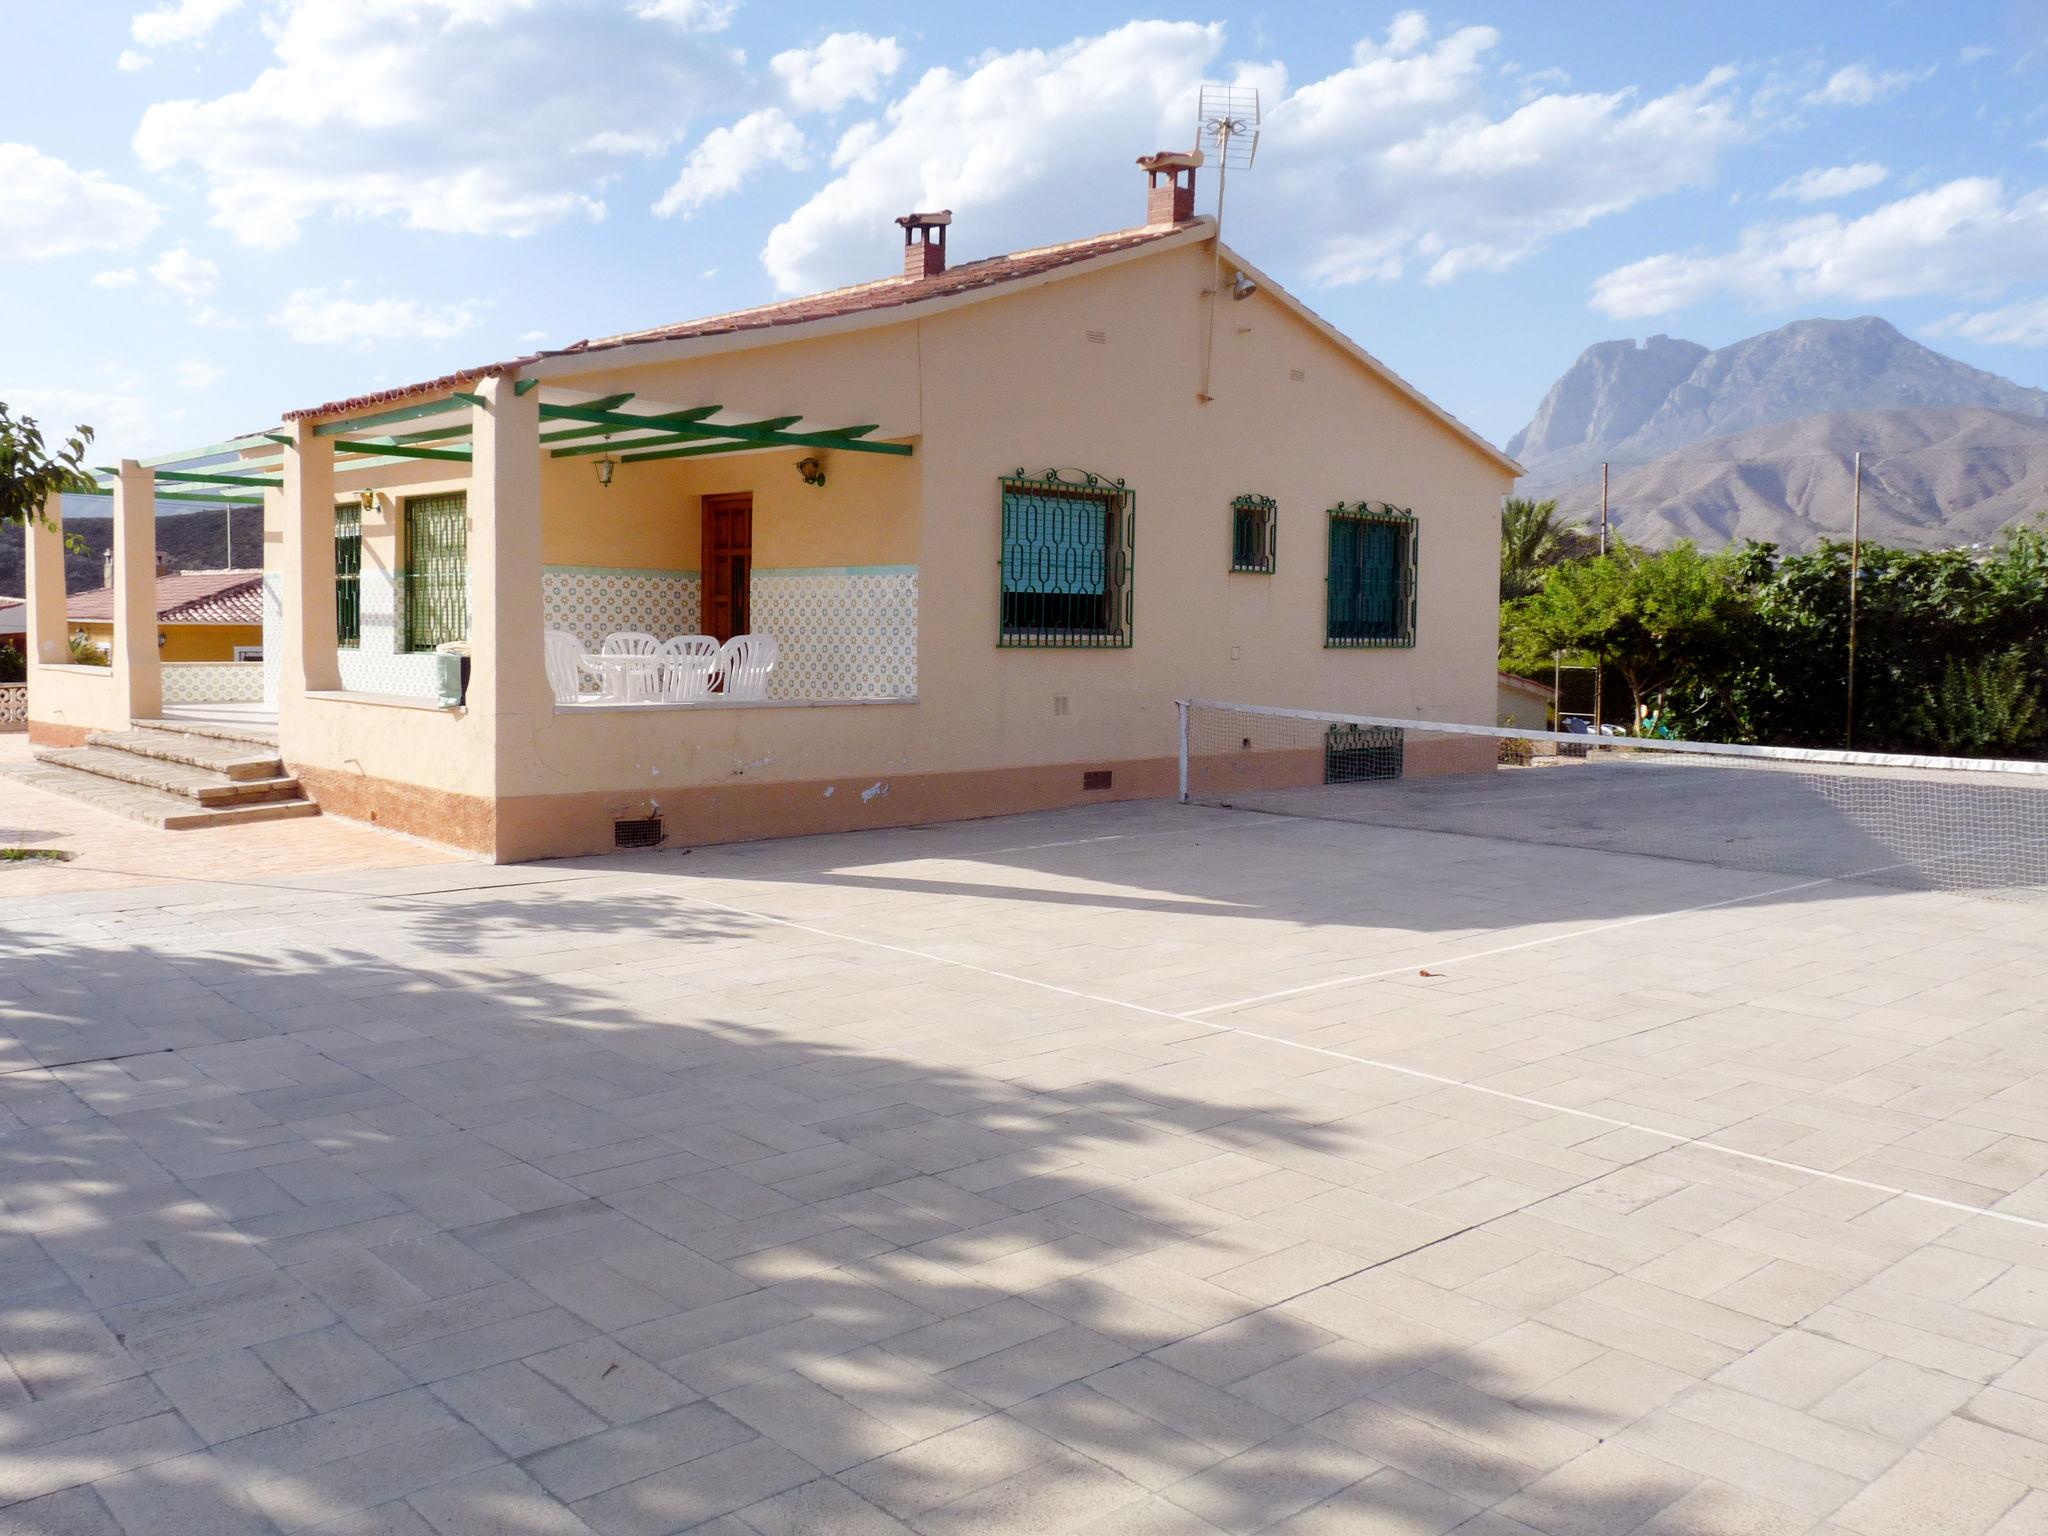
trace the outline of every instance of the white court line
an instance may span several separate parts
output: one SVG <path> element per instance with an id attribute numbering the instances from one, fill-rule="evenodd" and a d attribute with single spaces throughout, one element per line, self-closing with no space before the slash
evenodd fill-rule
<path id="1" fill-rule="evenodd" d="M 1568 1115 L 1615 1129 L 1630 1130 L 1732 1158 L 1964 1213 L 2048 1231 L 2048 1221 L 1934 1196 L 1783 1159 L 1694 1136 L 1351 1053 L 1085 991 L 893 943 L 846 933 L 732 904 L 662 888 L 669 898 L 844 943 L 854 944 L 962 970 L 1085 1001 L 1269 1043 L 1497 1099 L 1554 1114 Z M 1776 894 L 1767 892 L 1709 905 L 1720 906 Z M 1449 966 L 1477 954 L 1439 962 Z M 1557 942 L 1572 935 L 1562 935 L 1538 942 Z"/>

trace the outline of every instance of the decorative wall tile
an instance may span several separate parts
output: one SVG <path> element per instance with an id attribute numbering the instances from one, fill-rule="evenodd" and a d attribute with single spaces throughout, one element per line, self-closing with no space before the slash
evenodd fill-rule
<path id="1" fill-rule="evenodd" d="M 588 651 L 596 652 L 608 634 L 635 631 L 652 634 L 661 639 L 696 633 L 701 622 L 700 581 L 697 572 L 591 567 L 547 566 L 542 575 L 543 626 L 576 634 Z"/>
<path id="2" fill-rule="evenodd" d="M 162 697 L 164 704 L 255 702 L 264 698 L 267 668 L 260 662 L 168 662 L 161 665 Z"/>
<path id="3" fill-rule="evenodd" d="M 756 569 L 751 584 L 751 627 L 778 640 L 779 660 L 769 680 L 770 697 L 794 699 L 891 698 L 916 696 L 917 688 L 918 576 L 915 566 L 812 569 Z"/>
<path id="4" fill-rule="evenodd" d="M 365 566 L 360 576 L 360 644 L 337 651 L 341 686 L 350 691 L 433 699 L 438 697 L 438 668 L 433 654 L 398 652 L 399 634 L 396 582 L 390 572 Z M 275 575 L 266 572 L 264 580 L 264 626 L 263 699 L 268 708 L 276 708 L 283 615 L 281 593 Z"/>
<path id="5" fill-rule="evenodd" d="M 21 732 L 27 729 L 27 685 L 23 683 L 0 683 L 0 732 Z"/>

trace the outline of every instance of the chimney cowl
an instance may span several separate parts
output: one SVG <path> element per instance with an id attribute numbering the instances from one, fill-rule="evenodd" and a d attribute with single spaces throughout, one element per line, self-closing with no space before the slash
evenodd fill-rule
<path id="1" fill-rule="evenodd" d="M 895 221 L 904 231 L 904 277 L 913 280 L 936 276 L 944 272 L 946 265 L 945 248 L 948 228 L 952 220 L 951 209 L 925 212 L 914 212 L 898 217 Z"/>
<path id="2" fill-rule="evenodd" d="M 1138 157 L 1136 163 L 1147 175 L 1148 188 L 1146 225 L 1151 226 L 1187 223 L 1195 217 L 1194 196 L 1196 170 L 1205 163 L 1205 155 L 1198 149 L 1191 151 L 1162 150 L 1150 155 Z"/>

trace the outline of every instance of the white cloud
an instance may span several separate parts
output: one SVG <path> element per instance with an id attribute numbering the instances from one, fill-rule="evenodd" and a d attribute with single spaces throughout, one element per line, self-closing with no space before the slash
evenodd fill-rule
<path id="1" fill-rule="evenodd" d="M 14 414 L 35 417 L 48 440 L 67 437 L 80 425 L 93 427 L 96 439 L 88 463 L 109 463 L 118 455 L 147 452 L 156 421 L 150 401 L 128 390 L 91 390 L 57 387 L 11 387 L 0 381 L 0 400 L 5 400 Z"/>
<path id="2" fill-rule="evenodd" d="M 879 38 L 860 32 L 833 33 L 815 47 L 788 50 L 772 56 L 769 67 L 781 81 L 791 106 L 799 112 L 835 112 L 852 100 L 875 101 L 882 85 L 900 69 L 905 53 L 894 37 Z"/>
<path id="3" fill-rule="evenodd" d="M 1852 165 L 1810 169 L 1783 182 L 1770 193 L 1772 199 L 1790 199 L 1806 203 L 1832 200 L 1878 185 L 1887 179 L 1890 173 L 1886 166 L 1873 162 L 1859 162 Z"/>
<path id="4" fill-rule="evenodd" d="M 197 41 L 202 38 L 222 20 L 241 6 L 243 0 L 172 0 L 154 9 L 133 17 L 130 28 L 133 40 L 146 47 L 161 47 Z"/>
<path id="5" fill-rule="evenodd" d="M 759 171 L 772 164 L 797 169 L 808 163 L 808 144 L 803 134 L 779 108 L 768 108 L 747 115 L 734 125 L 713 130 L 692 152 L 679 175 L 653 207 L 658 216 L 692 216 L 706 204 L 732 194 Z"/>
<path id="6" fill-rule="evenodd" d="M 1808 103 L 1833 106 L 1857 106 L 1868 105 L 1913 83 L 1917 77 L 1910 71 L 1875 72 L 1859 62 L 1836 70 L 1823 85 L 1807 94 Z"/>
<path id="7" fill-rule="evenodd" d="M 179 364 L 176 371 L 177 381 L 182 388 L 195 391 L 206 389 L 225 376 L 226 370 L 219 365 L 199 360 L 188 360 Z"/>
<path id="8" fill-rule="evenodd" d="M 1721 292 L 1764 306 L 1781 307 L 1830 298 L 1867 302 L 1938 293 L 1987 293 L 2040 276 L 2040 252 L 2048 247 L 2048 188 L 2012 195 L 1997 178 L 1965 177 L 1888 203 L 1853 221 L 1828 213 L 1743 230 L 1735 249 L 1717 254 L 1660 254 L 1616 269 L 1595 281 L 1592 306 L 1617 319 L 1665 314 Z"/>
<path id="9" fill-rule="evenodd" d="M 549 334 L 546 330 L 536 329 L 524 332 L 519 335 L 518 340 L 522 345 L 533 345 L 545 341 Z"/>
<path id="10" fill-rule="evenodd" d="M 1953 314 L 1926 327 L 1927 333 L 1936 336 L 1958 336 L 1988 344 L 2048 347 L 2048 297 L 2040 297 L 1985 311 Z"/>
<path id="11" fill-rule="evenodd" d="M 163 253 L 150 267 L 150 274 L 163 287 L 188 299 L 200 299 L 212 293 L 218 286 L 220 275 L 218 266 L 210 260 L 195 256 L 182 246 Z"/>
<path id="12" fill-rule="evenodd" d="M 132 287 L 139 281 L 139 274 L 133 267 L 100 271 L 90 279 L 92 286 L 104 289 L 114 289 Z"/>
<path id="13" fill-rule="evenodd" d="M 931 69 L 873 118 L 849 127 L 831 158 L 837 175 L 770 233 L 763 262 L 787 292 L 877 275 L 893 266 L 893 216 L 914 208 L 953 207 L 958 248 L 1009 250 L 1139 222 L 1143 183 L 1129 163 L 1139 152 L 1188 142 L 1199 83 L 1219 78 L 1260 88 L 1267 115 L 1257 171 L 1231 186 L 1232 224 L 1252 246 L 1295 258 L 1311 279 L 1330 284 L 1393 279 L 1418 265 L 1433 283 L 1513 265 L 1549 239 L 1647 199 L 1712 180 L 1723 152 L 1755 130 L 1731 70 L 1659 94 L 1540 91 L 1526 101 L 1494 59 L 1499 33 L 1477 25 L 1436 37 L 1420 13 L 1398 15 L 1382 39 L 1361 41 L 1341 68 L 1295 87 L 1280 64 L 1228 63 L 1222 26 L 1140 21 L 1056 48 L 984 55 L 969 70 Z M 1204 171 L 1200 183 L 1207 203 L 1214 174 Z"/>
<path id="14" fill-rule="evenodd" d="M 1996 54 L 1997 48 L 1987 44 L 1973 44 L 1963 46 L 1957 53 L 1957 62 L 1966 65 L 1979 62 Z"/>
<path id="15" fill-rule="evenodd" d="M 149 67 L 153 61 L 149 56 L 133 50 L 123 50 L 117 58 L 116 67 L 123 72 L 136 72 Z"/>
<path id="16" fill-rule="evenodd" d="M 240 329 L 243 324 L 240 320 L 210 304 L 196 304 L 188 312 L 188 320 L 194 327 L 213 329 Z"/>
<path id="17" fill-rule="evenodd" d="M 0 201 L 0 259 L 59 256 L 85 251 L 122 249 L 138 243 L 161 221 L 157 206 L 141 193 L 111 181 L 100 171 L 80 171 L 25 144 L 0 142 L 0 187 L 7 189 Z"/>
<path id="18" fill-rule="evenodd" d="M 431 306 L 414 300 L 390 298 L 361 299 L 349 296 L 348 292 L 305 287 L 292 293 L 269 321 L 295 342 L 311 345 L 353 345 L 364 347 L 383 341 L 448 340 L 471 329 L 476 319 L 474 303 Z"/>
<path id="19" fill-rule="evenodd" d="M 635 14 L 643 19 L 663 21 L 685 32 L 716 32 L 727 28 L 736 7 L 736 0 L 643 0 L 635 9 Z"/>
<path id="20" fill-rule="evenodd" d="M 310 218 L 389 221 L 436 232 L 524 236 L 572 217 L 603 217 L 602 187 L 623 163 L 675 143 L 699 103 L 729 95 L 738 77 L 732 50 L 677 34 L 667 13 L 653 22 L 600 12 L 575 0 L 294 0 L 271 13 L 266 24 L 275 57 L 246 87 L 211 99 L 158 102 L 145 112 L 133 141 L 143 164 L 161 174 L 196 170 L 206 186 L 214 223 L 247 244 L 273 248 L 290 244 Z"/>

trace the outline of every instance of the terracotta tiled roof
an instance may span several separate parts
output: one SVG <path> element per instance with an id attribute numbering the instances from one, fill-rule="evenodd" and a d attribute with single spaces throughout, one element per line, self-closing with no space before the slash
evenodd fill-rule
<path id="1" fill-rule="evenodd" d="M 158 623 L 261 626 L 262 622 L 261 570 L 221 570 L 167 574 L 157 577 Z M 66 603 L 69 622 L 113 622 L 115 597 L 111 588 L 103 588 L 72 594 Z"/>
<path id="2" fill-rule="evenodd" d="M 934 276 L 921 278 L 896 277 L 670 325 L 580 341 L 570 346 L 485 365 L 403 387 L 356 396 L 286 413 L 287 420 L 381 405 L 503 373 L 546 358 L 583 355 L 648 342 L 680 340 L 789 326 L 908 305 L 983 290 L 1089 260 L 1151 244 L 1211 223 L 1205 218 L 1192 225 L 1160 225 L 1124 230 L 1073 242 L 965 263 Z"/>

